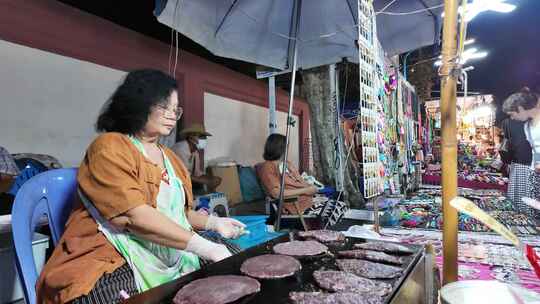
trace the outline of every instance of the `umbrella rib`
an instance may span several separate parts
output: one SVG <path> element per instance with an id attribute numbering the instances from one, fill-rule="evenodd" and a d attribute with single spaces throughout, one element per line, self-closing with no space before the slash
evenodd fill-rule
<path id="1" fill-rule="evenodd" d="M 228 17 L 231 14 L 232 10 L 235 6 L 238 1 L 239 0 L 233 0 L 233 1 L 228 9 L 226 13 L 223 17 L 221 21 L 214 34 L 214 37 L 216 37 L 218 33 L 221 29 L 225 21 Z"/>
<path id="2" fill-rule="evenodd" d="M 354 25 L 358 24 L 357 23 L 357 18 L 355 18 L 354 13 L 354 12 L 351 5 L 350 0 L 346 0 L 353 22 Z"/>
<path id="3" fill-rule="evenodd" d="M 297 1 L 293 1 L 293 7 L 291 11 L 291 17 L 290 24 L 289 37 L 291 37 L 288 41 L 288 46 L 287 50 L 288 50 L 287 66 L 290 70 L 291 59 L 293 51 L 292 48 L 294 47 L 292 44 L 294 39 L 294 42 L 295 46 L 298 40 L 298 32 L 297 15 L 299 14 L 298 10 L 300 9 Z"/>
<path id="4" fill-rule="evenodd" d="M 434 21 L 434 44 L 437 44 L 439 39 L 437 34 L 439 27 L 439 21 L 438 17 L 434 14 L 425 2 L 424 0 L 419 0 L 424 7 L 424 8 L 428 9 L 429 14 L 431 15 Z"/>

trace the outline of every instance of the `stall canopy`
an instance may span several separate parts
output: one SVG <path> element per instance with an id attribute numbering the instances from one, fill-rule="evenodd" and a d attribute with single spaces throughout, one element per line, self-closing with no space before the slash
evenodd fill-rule
<path id="1" fill-rule="evenodd" d="M 294 37 L 295 11 L 300 14 L 300 22 L 297 34 L 298 59 L 297 68 L 304 69 L 340 62 L 344 58 L 352 62 L 358 62 L 358 53 L 355 42 L 357 38 L 358 0 L 338 0 L 328 1 L 306 0 L 259 0 L 255 1 L 233 0 L 156 0 L 155 14 L 160 22 L 175 29 L 180 33 L 196 42 L 218 56 L 250 62 L 282 70 L 290 69 L 292 65 L 291 59 L 292 37 Z M 378 38 L 388 55 L 395 55 L 429 45 L 438 43 L 443 0 L 374 0 L 374 9 L 377 14 L 377 24 Z"/>
<path id="2" fill-rule="evenodd" d="M 440 39 L 440 32 L 442 24 L 441 20 L 441 16 L 443 9 L 443 0 L 397 0 L 385 10 L 381 12 L 392 0 L 374 0 L 374 8 L 377 13 L 377 25 L 378 37 L 384 49 L 389 56 L 400 54 L 426 46 L 439 43 Z"/>

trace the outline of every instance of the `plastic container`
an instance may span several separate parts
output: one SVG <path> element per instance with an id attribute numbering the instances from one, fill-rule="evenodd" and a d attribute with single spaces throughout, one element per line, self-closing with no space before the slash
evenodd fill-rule
<path id="1" fill-rule="evenodd" d="M 391 227 L 399 225 L 400 215 L 399 210 L 395 209 L 388 209 L 390 210 L 386 210 L 382 216 L 380 216 L 379 220 L 379 224 L 382 226 L 387 227 Z"/>
<path id="2" fill-rule="evenodd" d="M 234 216 L 233 218 L 240 221 L 247 225 L 246 230 L 248 230 L 250 234 L 246 234 L 235 240 L 229 240 L 237 245 L 243 250 L 258 245 L 281 235 L 283 233 L 271 232 L 267 231 L 266 221 L 268 216 L 264 215 L 255 215 L 253 216 Z"/>
<path id="3" fill-rule="evenodd" d="M 493 280 L 467 280 L 448 284 L 441 288 L 440 292 L 441 298 L 443 304 L 476 304 L 480 303 L 501 304 L 536 303 L 540 302 L 540 295 L 532 290 L 528 290 L 522 287 L 503 283 Z"/>
<path id="4" fill-rule="evenodd" d="M 218 192 L 214 192 L 216 193 L 211 193 L 206 195 L 200 196 L 196 198 L 196 206 L 195 210 L 203 210 L 209 214 L 216 214 L 220 216 L 229 216 L 228 202 L 226 197 L 224 193 Z"/>
<path id="5" fill-rule="evenodd" d="M 24 295 L 19 279 L 15 265 L 15 253 L 13 247 L 12 236 L 11 232 L 4 233 L 0 234 L 0 270 L 2 273 L 2 279 L 0 279 L 0 303 L 7 303 L 17 301 L 23 299 Z M 46 251 L 49 246 L 49 237 L 35 232 L 32 246 L 34 259 L 38 274 L 40 273 L 45 262 Z"/>

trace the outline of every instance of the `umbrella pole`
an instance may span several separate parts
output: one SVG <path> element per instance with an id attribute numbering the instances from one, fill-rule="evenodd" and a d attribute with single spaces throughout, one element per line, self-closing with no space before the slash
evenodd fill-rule
<path id="1" fill-rule="evenodd" d="M 443 222 L 443 284 L 446 284 L 457 281 L 458 277 L 457 254 L 458 248 L 457 243 L 458 233 L 457 229 L 458 225 L 458 219 L 457 210 L 450 205 L 450 201 L 457 196 L 457 147 L 456 124 L 456 75 L 454 75 L 455 61 L 457 49 L 457 0 L 444 0 L 444 14 L 442 54 L 442 60 L 443 64 L 440 70 L 441 82 L 442 87 L 441 100 L 442 140 L 442 176 Z"/>
<path id="2" fill-rule="evenodd" d="M 283 171 L 281 175 L 279 199 L 276 221 L 274 227 L 276 232 L 280 230 L 280 224 L 283 206 L 285 185 L 285 175 L 287 168 L 288 153 L 289 143 L 290 127 L 293 122 L 292 114 L 293 110 L 294 100 L 295 83 L 297 67 L 297 37 L 300 19 L 301 0 L 295 2 L 295 10 L 294 37 L 291 41 L 293 43 L 292 64 L 292 72 L 290 93 L 289 102 L 288 112 L 286 124 L 286 142 L 284 154 L 283 165 Z M 308 228 L 304 225 L 304 229 Z M 302 212 L 299 209 L 298 212 Z M 298 214 L 301 216 L 303 214 Z"/>
<path id="3" fill-rule="evenodd" d="M 268 78 L 269 86 L 269 134 L 273 134 L 277 132 L 277 122 L 276 115 L 277 117 L 276 108 L 275 84 L 275 76 L 271 76 Z"/>
<path id="4" fill-rule="evenodd" d="M 283 172 L 281 176 L 280 187 L 279 201 L 277 214 L 277 218 L 275 224 L 275 231 L 280 231 L 280 224 L 283 206 L 284 197 L 285 181 L 285 173 L 287 169 L 288 151 L 290 140 L 290 128 L 293 121 L 292 114 L 294 102 L 294 89 L 296 74 L 296 67 L 297 47 L 295 42 L 294 50 L 292 75 L 291 84 L 288 112 L 286 126 L 286 142 L 283 163 Z M 302 212 L 299 209 L 298 212 Z M 306 227 L 303 228 L 306 229 Z"/>

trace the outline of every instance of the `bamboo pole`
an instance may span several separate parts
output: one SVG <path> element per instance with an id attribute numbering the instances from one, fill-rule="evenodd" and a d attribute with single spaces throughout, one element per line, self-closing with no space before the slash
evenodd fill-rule
<path id="1" fill-rule="evenodd" d="M 458 280 L 457 253 L 458 249 L 457 242 L 458 232 L 457 234 L 458 221 L 457 210 L 450 206 L 450 201 L 457 196 L 457 147 L 456 124 L 456 78 L 453 74 L 457 48 L 457 12 L 458 0 L 444 0 L 444 6 L 443 40 L 442 49 L 442 66 L 440 71 L 442 88 L 441 109 L 442 131 L 442 147 L 441 151 L 442 155 L 442 184 L 443 206 L 443 284 L 447 284 Z"/>

